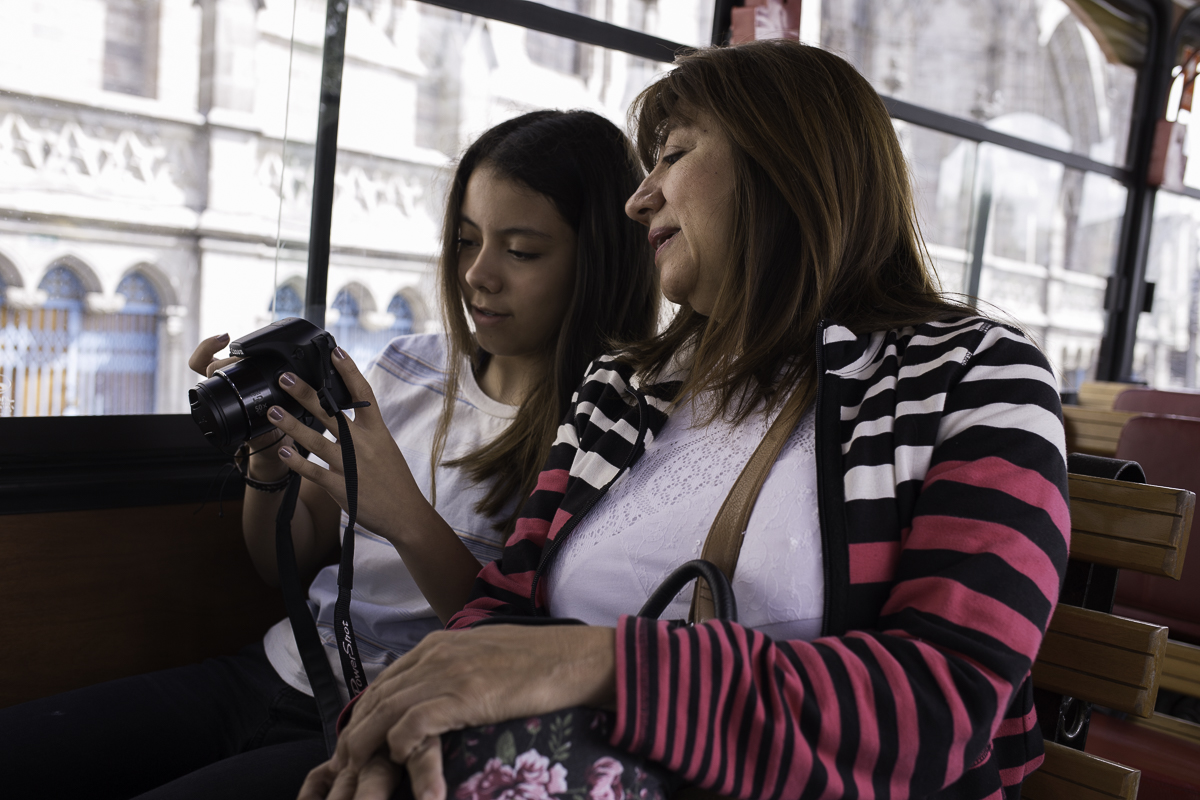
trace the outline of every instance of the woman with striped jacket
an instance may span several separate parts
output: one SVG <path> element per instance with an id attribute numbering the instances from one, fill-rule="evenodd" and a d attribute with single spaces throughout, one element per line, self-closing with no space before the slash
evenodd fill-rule
<path id="1" fill-rule="evenodd" d="M 648 342 L 630 344 L 592 363 L 503 557 L 480 573 L 473 600 L 449 625 L 460 630 L 497 614 L 580 618 L 588 627 L 489 626 L 434 635 L 387 671 L 354 705 L 334 759 L 311 774 L 302 797 L 387 797 L 404 763 L 418 799 L 441 800 L 446 793 L 437 738 L 443 732 L 586 704 L 615 709 L 614 745 L 666 765 L 699 787 L 742 798 L 930 797 L 1013 798 L 1043 752 L 1028 676 L 1058 594 L 1069 538 L 1063 428 L 1054 377 L 1041 353 L 1019 331 L 977 316 L 938 294 L 919 238 L 906 166 L 886 109 L 866 81 L 838 57 L 794 42 L 775 41 L 696 52 L 641 95 L 635 105 L 639 151 L 650 173 L 626 206 L 629 215 L 647 225 L 665 295 L 681 307 L 667 329 Z M 769 424 L 781 412 L 799 421 L 765 483 L 747 527 L 733 583 L 741 620 L 684 626 L 632 616 L 670 569 L 698 556 L 711 520 Z"/>

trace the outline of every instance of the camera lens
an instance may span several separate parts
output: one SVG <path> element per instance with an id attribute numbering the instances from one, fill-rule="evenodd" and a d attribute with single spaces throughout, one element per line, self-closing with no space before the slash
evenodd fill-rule
<path id="1" fill-rule="evenodd" d="M 218 375 L 199 384 L 188 392 L 192 418 L 207 438 L 215 445 L 223 450 L 228 450 L 245 439 L 246 422 L 237 394 L 224 378 Z"/>
<path id="2" fill-rule="evenodd" d="M 274 359 L 263 359 L 259 357 L 237 362 L 221 370 L 189 391 L 192 418 L 207 438 L 223 450 L 232 450 L 246 441 L 274 429 L 265 415 L 272 405 L 293 406 L 292 399 L 275 388 L 273 379 L 282 364 Z"/>

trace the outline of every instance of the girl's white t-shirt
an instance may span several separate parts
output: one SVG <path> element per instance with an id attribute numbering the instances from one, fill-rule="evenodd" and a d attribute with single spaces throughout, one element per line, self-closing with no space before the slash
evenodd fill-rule
<path id="1" fill-rule="evenodd" d="M 426 634 L 443 627 L 390 543 L 357 524 L 351 614 L 359 650 L 368 680 L 372 682 L 385 667 L 416 645 Z M 430 497 L 430 452 L 443 403 L 448 344 L 444 333 L 397 337 L 372 362 L 364 374 L 373 389 L 383 417 L 424 496 Z M 511 504 L 496 519 L 478 515 L 474 506 L 486 494 L 489 484 L 476 484 L 461 470 L 438 466 L 436 509 L 483 566 L 498 558 L 505 540 L 493 524 L 511 514 Z M 491 399 L 480 389 L 469 366 L 464 364 L 453 420 L 449 428 L 443 461 L 462 457 L 503 433 L 518 409 Z M 348 701 L 334 634 L 334 608 L 337 597 L 337 565 L 323 568 L 311 584 L 308 601 L 344 701 Z M 312 694 L 287 618 L 270 628 L 263 641 L 269 661 L 286 683 L 308 695 Z M 341 537 L 348 520 L 343 510 L 338 530 Z"/>
<path id="2" fill-rule="evenodd" d="M 685 402 L 673 411 L 660 434 L 647 444 L 645 453 L 610 489 L 563 542 L 546 579 L 550 615 L 611 627 L 622 614 L 635 614 L 672 569 L 700 556 L 710 526 L 739 474 L 763 438 L 770 420 L 760 413 L 736 426 L 720 419 L 708 425 L 695 426 L 693 405 Z M 820 635 L 824 601 L 823 552 L 818 513 L 814 417 L 810 410 L 790 436 L 764 484 L 750 518 L 732 582 L 740 623 L 778 639 L 812 640 Z M 663 612 L 663 619 L 686 619 L 692 592 L 688 588 Z"/>

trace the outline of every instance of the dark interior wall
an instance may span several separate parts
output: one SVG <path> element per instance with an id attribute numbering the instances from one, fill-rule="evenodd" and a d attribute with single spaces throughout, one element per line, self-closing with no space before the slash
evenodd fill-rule
<path id="1" fill-rule="evenodd" d="M 269 626 L 286 616 L 278 591 L 262 582 L 250 561 L 241 538 L 241 503 L 226 501 L 219 517 L 217 502 L 199 509 L 197 504 L 0 516 L 0 642 L 0 707 L 119 677 L 195 662 L 209 656 L 233 652 L 261 637 Z"/>

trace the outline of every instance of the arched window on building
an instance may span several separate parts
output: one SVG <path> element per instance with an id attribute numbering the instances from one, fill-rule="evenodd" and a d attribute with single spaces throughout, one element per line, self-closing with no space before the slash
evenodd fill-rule
<path id="1" fill-rule="evenodd" d="M 79 345 L 81 354 L 79 376 L 81 414 L 147 414 L 155 411 L 155 387 L 158 359 L 158 331 L 160 303 L 158 294 L 148 279 L 137 271 L 124 276 L 117 288 L 117 294 L 124 298 L 124 305 L 113 313 L 90 313 L 84 316 L 83 331 Z"/>
<path id="2" fill-rule="evenodd" d="M 159 299 L 150 281 L 137 272 L 127 275 L 117 288 L 117 303 L 90 302 L 82 279 L 68 265 L 58 264 L 47 273 L 37 288 L 45 297 L 39 306 L 36 299 L 27 307 L 6 306 L 0 336 L 0 352 L 4 360 L 0 383 L 7 399 L 0 407 L 0 416 L 58 416 L 153 413 L 155 409 L 155 383 L 157 374 Z"/>
<path id="3" fill-rule="evenodd" d="M 414 329 L 414 315 L 410 304 L 400 293 L 393 297 L 387 309 L 387 315 L 363 312 L 355 294 L 348 288 L 343 288 L 337 295 L 331 307 L 337 314 L 331 314 L 327 327 L 341 347 L 349 353 L 359 368 L 365 370 L 368 363 L 395 337 L 412 333 Z"/>
<path id="4" fill-rule="evenodd" d="M 395 317 L 390 328 L 392 337 L 411 334 L 414 330 L 414 315 L 410 303 L 400 294 L 396 294 L 390 302 L 387 311 Z"/>
<path id="5" fill-rule="evenodd" d="M 10 310 L 12 315 L 6 328 L 9 340 L 6 352 L 11 360 L 11 413 L 15 416 L 50 416 L 79 414 L 78 357 L 77 343 L 81 331 L 86 290 L 81 279 L 70 267 L 60 264 L 50 269 L 39 284 L 38 290 L 45 293 L 45 301 L 39 306 Z"/>
<path id="6" fill-rule="evenodd" d="M 335 313 L 329 315 L 327 328 L 333 335 L 339 346 L 348 352 L 360 369 L 365 369 L 366 363 L 379 348 L 374 347 L 373 336 L 360 325 L 360 304 L 348 288 L 343 288 L 336 296 L 331 308 Z"/>
<path id="7" fill-rule="evenodd" d="M 291 285 L 285 284 L 278 287 L 275 293 L 273 304 L 273 319 L 278 320 L 290 317 L 303 317 L 304 308 L 302 299 L 297 291 Z"/>

